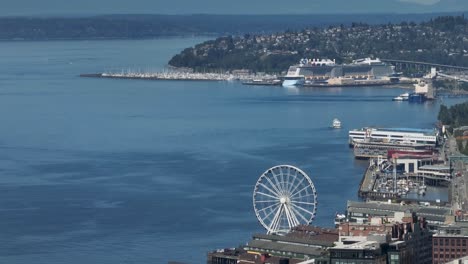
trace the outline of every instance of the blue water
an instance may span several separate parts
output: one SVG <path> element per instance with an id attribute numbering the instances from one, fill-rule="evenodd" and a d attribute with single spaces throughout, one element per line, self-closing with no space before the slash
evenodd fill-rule
<path id="1" fill-rule="evenodd" d="M 311 176 L 320 196 L 316 225 L 332 226 L 335 211 L 344 211 L 347 199 L 357 199 L 357 188 L 366 164 L 355 160 L 347 145 L 347 129 L 371 125 L 422 128 L 431 128 L 436 119 L 439 102 L 421 105 L 390 101 L 404 89 L 376 88 L 287 89 L 279 87 L 244 86 L 237 83 L 149 81 L 78 78 L 77 74 L 120 69 L 154 70 L 163 68 L 171 55 L 203 39 L 172 39 L 135 41 L 0 42 L 0 263 L 70 263 L 167 263 L 168 259 L 204 264 L 206 252 L 212 249 L 235 246 L 247 242 L 253 232 L 264 232 L 253 213 L 251 193 L 258 176 L 269 167 L 284 163 L 299 166 Z M 342 121 L 344 129 L 330 130 L 331 120 L 336 117 Z M 452 104 L 461 99 L 445 99 L 445 103 Z"/>

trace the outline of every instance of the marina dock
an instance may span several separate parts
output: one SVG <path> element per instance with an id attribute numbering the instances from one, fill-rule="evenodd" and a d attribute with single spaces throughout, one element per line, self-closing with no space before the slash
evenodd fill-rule
<path id="1" fill-rule="evenodd" d="M 362 198 L 369 198 L 373 200 L 395 199 L 399 195 L 395 192 L 390 192 L 392 191 L 384 192 L 378 191 L 374 188 L 376 188 L 378 173 L 378 168 L 375 164 L 370 164 L 366 170 L 364 174 L 359 187 L 358 196 Z"/>
<path id="2" fill-rule="evenodd" d="M 142 72 L 98 73 L 80 74 L 79 77 L 92 78 L 100 78 L 123 79 L 155 80 L 191 81 L 242 81 L 247 83 L 245 84 L 268 85 L 280 85 L 281 81 L 273 82 L 277 79 L 275 75 L 263 74 L 259 75 L 255 74 L 240 74 L 238 75 L 226 73 L 202 73 L 184 72 L 170 71 L 168 72 Z"/>

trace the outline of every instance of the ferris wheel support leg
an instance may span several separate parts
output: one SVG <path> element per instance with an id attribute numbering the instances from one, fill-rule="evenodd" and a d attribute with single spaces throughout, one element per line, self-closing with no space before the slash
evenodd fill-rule
<path id="1" fill-rule="evenodd" d="M 279 224 L 280 215 L 282 210 L 282 206 L 281 205 L 278 209 L 278 210 L 275 215 L 269 227 L 269 233 L 273 233 L 274 230 L 277 230 L 277 227 Z"/>

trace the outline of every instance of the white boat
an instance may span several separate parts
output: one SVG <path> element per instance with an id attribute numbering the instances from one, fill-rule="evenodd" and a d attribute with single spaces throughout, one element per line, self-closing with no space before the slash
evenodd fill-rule
<path id="1" fill-rule="evenodd" d="M 336 118 L 334 120 L 333 118 L 332 127 L 335 128 L 341 128 L 341 121 Z"/>
<path id="2" fill-rule="evenodd" d="M 410 94 L 407 92 L 402 94 L 401 94 L 398 96 L 392 99 L 394 101 L 408 101 L 409 99 Z"/>

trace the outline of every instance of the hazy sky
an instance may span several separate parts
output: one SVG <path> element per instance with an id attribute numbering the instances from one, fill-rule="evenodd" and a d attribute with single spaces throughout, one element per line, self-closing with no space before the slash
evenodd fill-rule
<path id="1" fill-rule="evenodd" d="M 174 14 L 210 13 L 225 14 L 269 14 L 302 13 L 374 13 L 393 12 L 400 13 L 455 11 L 468 10 L 468 0 L 293 0 L 167 0 L 1 0 L 0 16 L 21 15 L 67 15 L 133 13 Z"/>

